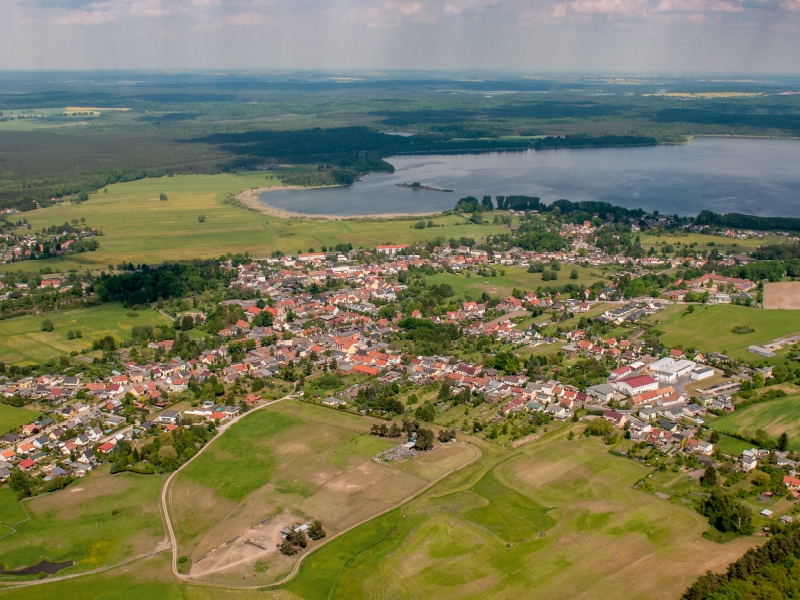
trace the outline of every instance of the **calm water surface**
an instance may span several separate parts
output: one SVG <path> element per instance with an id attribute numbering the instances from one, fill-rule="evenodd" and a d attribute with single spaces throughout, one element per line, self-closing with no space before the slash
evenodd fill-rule
<path id="1" fill-rule="evenodd" d="M 655 210 L 670 214 L 695 215 L 704 208 L 718 213 L 735 212 L 768 216 L 800 216 L 800 141 L 732 138 L 699 138 L 686 145 L 630 148 L 572 149 L 452 155 L 396 156 L 386 159 L 397 168 L 394 174 L 370 174 L 351 186 L 321 189 L 284 190 L 261 193 L 260 200 L 267 205 L 306 214 L 347 215 L 434 212 L 451 209 L 462 196 L 527 194 L 540 197 L 548 203 L 561 198 L 572 200 L 598 200 L 632 208 Z M 415 181 L 433 187 L 453 189 L 454 193 L 410 190 L 395 185 Z"/>

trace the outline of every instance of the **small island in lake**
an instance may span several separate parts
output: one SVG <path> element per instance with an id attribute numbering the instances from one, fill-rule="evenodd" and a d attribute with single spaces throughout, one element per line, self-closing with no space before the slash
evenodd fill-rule
<path id="1" fill-rule="evenodd" d="M 398 184 L 394 184 L 398 187 L 407 188 L 417 190 L 433 191 L 442 192 L 452 192 L 455 190 L 438 188 L 430 186 L 423 185 L 419 182 L 414 182 L 410 184 L 406 183 Z"/>

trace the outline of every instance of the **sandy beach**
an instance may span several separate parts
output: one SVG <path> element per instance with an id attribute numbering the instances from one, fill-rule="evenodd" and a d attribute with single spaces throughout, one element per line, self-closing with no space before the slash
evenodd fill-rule
<path id="1" fill-rule="evenodd" d="M 390 219 L 408 217 L 421 217 L 436 216 L 440 214 L 428 212 L 422 213 L 398 213 L 351 215 L 344 216 L 320 214 L 309 214 L 293 212 L 268 206 L 259 201 L 259 196 L 262 192 L 280 190 L 303 189 L 310 189 L 303 186 L 274 186 L 276 187 L 259 188 L 247 190 L 241 193 L 236 197 L 242 204 L 251 209 L 268 215 L 283 218 L 300 218 L 320 220 L 351 220 L 374 219 Z M 321 187 L 339 187 L 337 186 L 317 186 Z"/>

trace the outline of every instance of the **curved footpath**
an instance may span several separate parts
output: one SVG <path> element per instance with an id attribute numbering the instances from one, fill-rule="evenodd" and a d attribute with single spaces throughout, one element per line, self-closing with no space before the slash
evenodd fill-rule
<path id="1" fill-rule="evenodd" d="M 189 460 L 183 464 L 166 479 L 161 492 L 161 511 L 166 527 L 167 539 L 154 551 L 131 558 L 119 563 L 98 568 L 91 571 L 32 581 L 16 582 L 9 586 L 0 588 L 0 592 L 35 585 L 41 585 L 105 572 L 160 553 L 170 548 L 172 552 L 171 568 L 174 576 L 182 582 L 203 587 L 256 591 L 277 587 L 288 582 L 296 576 L 304 560 L 315 551 L 332 541 L 354 529 L 399 507 L 419 497 L 448 476 L 477 462 L 483 456 L 479 446 L 469 444 L 476 454 L 469 461 L 444 473 L 408 497 L 328 537 L 301 556 L 287 575 L 275 583 L 252 586 L 240 586 L 210 582 L 179 573 L 177 566 L 178 552 L 178 544 L 168 507 L 170 487 L 175 477 L 188 465 L 212 445 L 234 423 L 260 409 L 294 397 L 295 391 L 284 397 L 265 403 L 232 419 L 218 428 L 218 434 Z"/>

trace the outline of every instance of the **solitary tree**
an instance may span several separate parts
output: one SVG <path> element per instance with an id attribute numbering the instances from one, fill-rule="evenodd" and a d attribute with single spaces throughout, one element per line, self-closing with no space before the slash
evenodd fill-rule
<path id="1" fill-rule="evenodd" d="M 162 193 L 160 193 L 159 198 L 161 201 L 165 201 L 169 199 L 168 198 L 166 194 Z"/>
<path id="2" fill-rule="evenodd" d="M 41 331 L 48 332 L 52 332 L 54 329 L 53 323 L 48 319 L 47 319 L 42 322 L 41 329 Z"/>
<path id="3" fill-rule="evenodd" d="M 784 452 L 788 450 L 789 443 L 789 439 L 787 433 L 783 432 L 779 437 L 776 445 L 776 449 L 780 451 Z"/>
<path id="4" fill-rule="evenodd" d="M 714 487 L 717 483 L 717 472 L 713 466 L 709 466 L 701 477 L 700 482 L 703 487 Z"/>
<path id="5" fill-rule="evenodd" d="M 416 438 L 415 447 L 420 450 L 428 450 L 433 448 L 434 442 L 434 434 L 432 430 L 424 429 L 419 429 L 416 434 Z"/>

